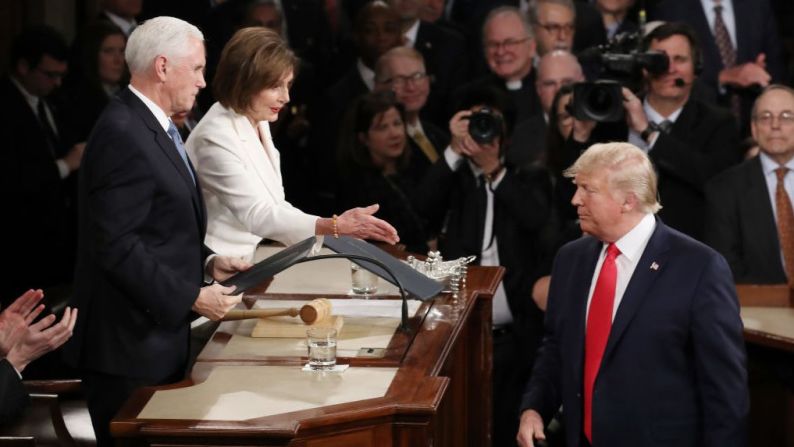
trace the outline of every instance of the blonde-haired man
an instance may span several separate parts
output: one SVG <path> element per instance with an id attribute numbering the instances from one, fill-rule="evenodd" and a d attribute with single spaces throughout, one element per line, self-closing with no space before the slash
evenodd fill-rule
<path id="1" fill-rule="evenodd" d="M 714 250 L 666 226 L 653 215 L 661 207 L 656 199 L 657 178 L 647 154 L 629 143 L 594 144 L 565 172 L 578 186 L 573 198 L 585 236 L 562 247 L 554 261 L 546 319 L 546 335 L 523 399 L 518 444 L 531 447 L 536 439 L 544 439 L 544 425 L 562 403 L 566 443 L 570 446 L 632 446 L 665 445 L 735 446 L 745 445 L 745 418 L 749 407 L 745 356 L 738 302 L 727 262 Z"/>

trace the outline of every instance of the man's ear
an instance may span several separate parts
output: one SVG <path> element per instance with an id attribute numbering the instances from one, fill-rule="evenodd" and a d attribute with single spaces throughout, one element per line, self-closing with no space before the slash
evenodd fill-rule
<path id="1" fill-rule="evenodd" d="M 166 81 L 167 73 L 168 69 L 169 69 L 166 56 L 158 55 L 155 59 L 153 63 L 153 67 L 156 75 L 158 79 L 162 82 Z"/>
<path id="2" fill-rule="evenodd" d="M 626 192 L 624 198 L 623 203 L 621 207 L 622 211 L 625 213 L 631 212 L 637 209 L 639 205 L 639 201 L 636 196 L 634 192 Z"/>

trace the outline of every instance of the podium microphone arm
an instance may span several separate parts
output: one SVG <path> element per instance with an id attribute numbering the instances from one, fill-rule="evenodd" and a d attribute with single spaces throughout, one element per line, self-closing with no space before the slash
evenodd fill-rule
<path id="1" fill-rule="evenodd" d="M 367 256 L 352 254 L 333 253 L 331 254 L 318 255 L 297 260 L 293 265 L 315 260 L 330 259 L 338 259 L 361 260 L 374 264 L 384 270 L 391 278 L 399 289 L 402 301 L 401 318 L 400 329 L 406 332 L 408 331 L 408 313 L 407 298 L 405 290 L 401 282 L 389 267 L 380 261 L 376 259 Z"/>

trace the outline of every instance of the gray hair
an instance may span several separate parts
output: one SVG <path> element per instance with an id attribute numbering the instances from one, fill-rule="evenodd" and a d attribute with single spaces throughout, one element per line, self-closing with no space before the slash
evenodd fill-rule
<path id="1" fill-rule="evenodd" d="M 492 20 L 498 16 L 507 15 L 514 15 L 520 20 L 525 30 L 527 37 L 534 40 L 534 34 L 532 26 L 527 18 L 518 8 L 511 6 L 501 6 L 490 11 L 483 22 L 482 33 L 483 39 L 485 39 L 487 28 L 491 20 Z"/>
<path id="2" fill-rule="evenodd" d="M 398 46 L 387 51 L 379 57 L 375 65 L 375 78 L 377 82 L 383 82 L 386 74 L 387 69 L 386 67 L 388 63 L 392 58 L 399 57 L 411 58 L 421 63 L 424 68 L 425 66 L 424 58 L 420 52 L 411 47 Z"/>
<path id="3" fill-rule="evenodd" d="M 639 210 L 645 213 L 656 213 L 662 208 L 658 200 L 658 185 L 657 176 L 651 161 L 646 153 L 632 144 L 623 142 L 610 142 L 612 143 L 595 144 L 591 146 L 578 158 L 574 164 L 563 172 L 564 177 L 573 178 L 579 173 L 588 174 L 604 170 L 609 171 L 609 184 L 611 189 L 634 194 L 639 204 Z"/>
<path id="4" fill-rule="evenodd" d="M 783 91 L 794 97 L 794 89 L 786 85 L 780 84 L 770 84 L 762 90 L 754 102 L 752 108 L 751 115 L 753 118 L 757 114 L 758 104 L 763 96 L 767 93 L 771 91 Z"/>
<path id="5" fill-rule="evenodd" d="M 125 57 L 128 66 L 132 74 L 141 73 L 150 68 L 156 56 L 165 56 L 169 59 L 181 59 L 188 53 L 187 43 L 191 37 L 203 42 L 204 36 L 198 28 L 188 22 L 172 17 L 162 16 L 153 18 L 144 22 L 133 31 L 126 44 Z"/>
<path id="6" fill-rule="evenodd" d="M 531 0 L 528 7 L 528 16 L 530 23 L 535 24 L 539 24 L 539 15 L 538 11 L 541 4 L 554 4 L 562 6 L 568 9 L 572 12 L 574 19 L 576 16 L 576 10 L 574 5 L 573 0 Z"/>

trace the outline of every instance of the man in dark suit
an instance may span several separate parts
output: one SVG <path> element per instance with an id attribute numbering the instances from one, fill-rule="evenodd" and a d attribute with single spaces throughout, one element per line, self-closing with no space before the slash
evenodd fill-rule
<path id="1" fill-rule="evenodd" d="M 514 444 L 514 434 L 517 428 L 519 395 L 515 390 L 526 381 L 531 365 L 531 358 L 541 339 L 543 314 L 529 298 L 535 280 L 546 273 L 543 269 L 546 257 L 542 235 L 551 213 L 551 187 L 548 173 L 542 168 L 530 166 L 511 166 L 504 158 L 505 143 L 510 133 L 510 124 L 504 124 L 499 135 L 489 142 L 475 142 L 468 130 L 468 119 L 473 112 L 488 106 L 498 116 L 509 113 L 510 102 L 497 89 L 473 90 L 463 100 L 464 109 L 454 115 L 450 123 L 452 141 L 439 160 L 431 167 L 417 190 L 416 210 L 429 220 L 444 222 L 443 232 L 439 237 L 439 249 L 448 258 L 475 255 L 480 265 L 497 265 L 506 267 L 504 282 L 498 287 L 492 303 L 493 321 L 493 445 L 504 446 Z M 509 116 L 502 116 L 502 123 L 510 123 Z"/>
<path id="2" fill-rule="evenodd" d="M 420 20 L 418 16 L 421 3 L 414 0 L 388 0 L 401 19 L 405 46 L 413 48 L 422 54 L 433 87 L 427 100 L 427 104 L 422 113 L 423 118 L 432 122 L 438 126 L 447 126 L 449 118 L 448 111 L 448 105 L 451 96 L 456 89 L 465 83 L 468 78 L 469 61 L 465 38 L 453 30 L 443 28 L 428 22 Z"/>
<path id="3" fill-rule="evenodd" d="M 539 100 L 535 88 L 535 74 L 533 68 L 536 46 L 533 31 L 527 17 L 517 8 L 509 6 L 494 8 L 487 16 L 483 28 L 483 39 L 484 53 L 490 73 L 463 86 L 454 94 L 454 99 L 458 100 L 470 91 L 488 87 L 495 87 L 508 95 L 512 102 L 512 107 L 516 110 L 515 119 L 511 126 L 530 117 L 541 110 Z M 452 105 L 460 110 L 456 100 Z"/>
<path id="4" fill-rule="evenodd" d="M 735 122 L 728 111 L 708 104 L 692 96 L 692 87 L 695 80 L 699 57 L 699 52 L 693 32 L 690 27 L 682 23 L 669 23 L 656 28 L 645 39 L 646 48 L 666 52 L 670 63 L 667 72 L 657 76 L 646 73 L 647 94 L 642 100 L 629 90 L 623 89 L 626 128 L 619 126 L 616 133 L 647 152 L 659 172 L 659 190 L 661 202 L 665 205 L 660 215 L 670 226 L 700 240 L 703 236 L 704 195 L 703 190 L 706 182 L 715 175 L 741 160 Z M 585 125 L 576 121 L 571 140 L 585 142 L 591 137 L 592 123 Z M 579 145 L 577 153 L 588 145 L 584 143 Z"/>
<path id="5" fill-rule="evenodd" d="M 653 216 L 660 206 L 656 199 L 656 175 L 647 154 L 629 143 L 608 143 L 591 146 L 565 173 L 578 185 L 572 203 L 577 207 L 582 231 L 588 235 L 564 246 L 557 254 L 552 271 L 543 343 L 523 397 L 519 442 L 523 447 L 532 446 L 537 439 L 544 439 L 544 422 L 548 422 L 562 404 L 566 446 L 576 447 L 676 445 L 697 446 L 745 446 L 745 420 L 749 407 L 746 361 L 738 301 L 727 263 L 716 251 L 670 228 Z"/>
<path id="6" fill-rule="evenodd" d="M 141 14 L 143 4 L 143 0 L 102 0 L 102 9 L 98 18 L 101 20 L 107 20 L 120 28 L 124 34 L 128 37 L 138 24 L 136 17 Z"/>
<path id="7" fill-rule="evenodd" d="M 510 142 L 507 157 L 516 165 L 544 161 L 547 157 L 546 150 L 547 128 L 553 100 L 560 88 L 578 82 L 585 81 L 582 69 L 575 56 L 564 50 L 555 50 L 542 56 L 538 64 L 535 88 L 541 104 L 542 111 L 517 124 Z"/>
<path id="8" fill-rule="evenodd" d="M 449 143 L 449 134 L 429 121 L 421 118 L 421 113 L 425 106 L 429 95 L 432 89 L 422 54 L 413 48 L 397 47 L 390 50 L 380 57 L 375 67 L 376 79 L 376 90 L 389 90 L 394 92 L 396 99 L 405 108 L 406 132 L 412 146 L 412 154 L 411 167 L 417 172 L 410 172 L 411 176 L 418 179 L 422 176 L 427 168 L 437 160 Z"/>
<path id="9" fill-rule="evenodd" d="M 70 284 L 72 279 L 75 245 L 75 231 L 70 199 L 72 175 L 79 167 L 84 145 L 67 146 L 62 135 L 67 132 L 58 110 L 48 99 L 59 86 L 67 70 L 68 48 L 64 39 L 52 28 L 42 26 L 25 29 L 14 41 L 11 52 L 11 68 L 8 75 L 0 79 L 0 132 L 3 148 L 0 152 L 0 164 L 4 169 L 1 183 L 4 191 L 12 192 L 6 198 L 6 206 L 17 215 L 31 217 L 8 219 L 5 226 L 13 237 L 7 238 L 5 248 L 17 258 L 9 267 L 7 278 L 3 283 L 0 301 L 5 304 L 31 286 L 48 289 Z"/>
<path id="10" fill-rule="evenodd" d="M 56 324 L 54 315 L 49 315 L 34 323 L 35 318 L 43 311 L 44 307 L 40 302 L 45 295 L 40 289 L 26 291 L 0 313 L 0 424 L 10 421 L 21 413 L 28 403 L 28 395 L 21 381 L 21 373 L 31 361 L 59 347 L 70 338 L 77 318 L 77 309 L 65 308 L 62 320 Z"/>
<path id="11" fill-rule="evenodd" d="M 690 24 L 694 29 L 703 52 L 703 71 L 700 78 L 710 87 L 710 95 L 722 105 L 736 109 L 741 131 L 745 133 L 750 121 L 750 109 L 759 89 L 771 83 L 785 80 L 785 68 L 782 48 L 775 20 L 768 0 L 706 0 L 699 2 L 680 0 L 663 0 L 652 9 L 651 16 L 652 20 L 680 21 Z M 720 18 L 723 25 L 719 27 L 715 7 L 720 8 Z M 724 32 L 725 38 L 718 37 Z"/>
<path id="12" fill-rule="evenodd" d="M 794 252 L 787 254 L 781 241 L 794 239 L 793 228 L 785 227 L 785 217 L 792 208 L 791 200 L 794 196 L 794 102 L 794 91 L 790 87 L 773 84 L 767 88 L 757 100 L 753 110 L 752 133 L 760 148 L 760 155 L 721 174 L 707 184 L 706 193 L 708 207 L 705 238 L 706 242 L 726 257 L 737 283 L 794 284 Z M 781 173 L 782 181 L 776 172 L 781 168 L 788 169 Z M 787 200 L 789 208 L 778 200 Z"/>
<path id="13" fill-rule="evenodd" d="M 131 74 L 130 86 L 114 97 L 99 119 L 86 147 L 79 185 L 79 233 L 74 302 L 85 313 L 71 342 L 64 347 L 68 360 L 80 369 L 99 447 L 112 444 L 109 422 L 136 387 L 174 382 L 183 378 L 188 359 L 189 327 L 193 311 L 216 321 L 241 300 L 239 296 L 228 296 L 235 289 L 217 284 L 201 287 L 205 277 L 221 280 L 246 267 L 239 259 L 213 255 L 203 243 L 206 229 L 206 215 L 198 181 L 170 116 L 191 110 L 198 92 L 204 86 L 203 71 L 205 62 L 202 32 L 186 22 L 170 17 L 157 17 L 135 28 L 127 44 L 126 57 Z"/>

